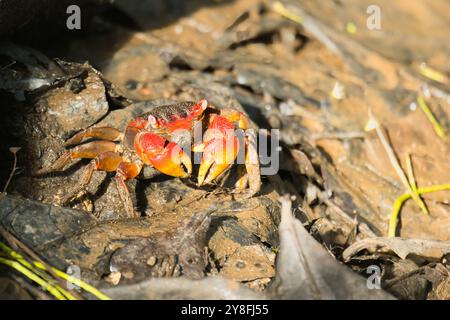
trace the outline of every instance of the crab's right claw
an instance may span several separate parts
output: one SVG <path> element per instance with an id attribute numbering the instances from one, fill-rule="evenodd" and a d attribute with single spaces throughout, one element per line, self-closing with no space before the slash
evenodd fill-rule
<path id="1" fill-rule="evenodd" d="M 228 120 L 220 116 L 214 116 L 208 129 L 205 133 L 203 143 L 203 154 L 201 163 L 199 168 L 198 179 L 198 185 L 208 184 L 224 173 L 234 162 L 237 156 L 239 143 L 237 137 L 234 132 L 234 127 Z"/>
<path id="2" fill-rule="evenodd" d="M 159 135 L 147 132 L 145 132 L 137 135 L 134 143 L 135 149 L 138 155 L 147 165 L 151 165 L 158 170 L 166 175 L 183 178 L 190 176 L 192 169 L 192 165 L 190 157 L 185 153 L 179 145 L 174 142 L 168 141 Z"/>

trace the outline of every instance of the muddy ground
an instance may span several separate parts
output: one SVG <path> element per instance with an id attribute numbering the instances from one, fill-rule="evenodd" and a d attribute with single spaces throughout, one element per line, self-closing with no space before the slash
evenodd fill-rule
<path id="1" fill-rule="evenodd" d="M 433 192 L 422 196 L 430 215 L 425 215 L 414 201 L 408 200 L 402 208 L 395 238 L 387 238 L 389 221 L 396 198 L 408 192 L 375 130 L 366 130 L 370 112 L 382 127 L 401 169 L 407 173 L 409 156 L 418 188 L 450 183 L 450 146 L 449 45 L 450 5 L 445 1 L 378 1 L 381 11 L 381 30 L 369 30 L 366 26 L 368 1 L 239 1 L 160 1 L 116 1 L 114 7 L 100 2 L 92 4 L 81 31 L 57 33 L 42 41 L 26 36 L 26 26 L 0 45 L 0 100 L 5 114 L 1 118 L 1 185 L 5 185 L 14 163 L 10 147 L 17 147 L 17 169 L 0 201 L 0 217 L 3 227 L 41 256 L 47 262 L 65 271 L 71 264 L 80 267 L 84 279 L 120 298 L 158 298 L 185 297 L 175 289 L 161 296 L 147 291 L 140 297 L 127 295 L 127 286 L 151 279 L 178 277 L 196 280 L 178 285 L 195 297 L 202 297 L 204 288 L 196 282 L 210 278 L 211 295 L 226 287 L 237 297 L 310 298 L 288 290 L 290 295 L 282 295 L 283 281 L 289 282 L 286 264 L 280 225 L 281 217 L 280 195 L 290 193 L 294 215 L 334 261 L 367 278 L 367 267 L 373 265 L 380 267 L 382 287 L 399 299 L 449 299 L 450 191 Z M 161 104 L 205 98 L 217 108 L 229 107 L 244 111 L 259 129 L 280 129 L 280 168 L 276 175 L 262 176 L 262 190 L 252 199 L 238 199 L 227 182 L 198 188 L 195 178 L 179 179 L 164 176 L 129 182 L 140 219 L 126 219 L 111 173 L 95 172 L 89 187 L 62 209 L 61 200 L 79 180 L 86 160 L 77 161 L 61 172 L 33 178 L 33 172 L 52 163 L 64 151 L 63 142 L 77 131 L 92 126 L 110 125 L 123 130 L 132 117 Z M 2 268 L 2 280 L 17 284 L 3 291 L 36 298 L 36 293 Z M 443 131 L 440 135 L 418 103 L 423 97 Z M 340 298 L 366 297 L 349 294 Z M 232 281 L 222 283 L 215 276 Z M 243 284 L 238 288 L 231 287 L 234 282 Z"/>

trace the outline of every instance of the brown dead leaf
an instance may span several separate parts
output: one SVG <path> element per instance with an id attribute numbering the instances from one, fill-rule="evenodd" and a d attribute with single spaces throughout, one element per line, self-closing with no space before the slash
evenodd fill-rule
<path id="1" fill-rule="evenodd" d="M 446 254 L 450 253 L 450 242 L 416 239 L 390 238 L 385 238 L 382 237 L 378 238 L 367 238 L 355 243 L 346 249 L 343 253 L 343 257 L 344 261 L 349 261 L 354 255 L 363 250 L 367 250 L 372 253 L 377 251 L 388 252 L 393 252 L 403 259 L 405 259 L 410 255 L 414 255 L 422 257 L 427 260 L 439 260 Z"/>

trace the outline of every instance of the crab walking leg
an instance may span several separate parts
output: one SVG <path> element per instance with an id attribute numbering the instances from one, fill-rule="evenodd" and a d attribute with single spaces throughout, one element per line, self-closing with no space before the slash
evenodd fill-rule
<path id="1" fill-rule="evenodd" d="M 237 122 L 237 126 L 241 129 L 245 130 L 245 166 L 246 172 L 245 174 L 243 165 L 238 167 L 238 176 L 240 177 L 236 184 L 236 188 L 240 191 L 244 190 L 249 184 L 248 196 L 250 197 L 259 192 L 261 185 L 261 181 L 259 159 L 257 149 L 256 134 L 254 129 L 249 129 L 249 121 L 247 117 L 239 111 L 232 109 L 223 109 L 220 114 L 232 122 Z"/>
<path id="2" fill-rule="evenodd" d="M 88 138 L 96 138 L 101 140 L 114 141 L 120 141 L 123 136 L 122 132 L 117 129 L 110 127 L 92 127 L 85 130 L 79 132 L 73 136 L 64 143 L 65 147 L 79 144 Z"/>
<path id="3" fill-rule="evenodd" d="M 92 177 L 93 172 L 96 170 L 101 171 L 114 172 L 118 168 L 119 164 L 123 161 L 121 156 L 118 152 L 108 151 L 109 152 L 102 153 L 95 157 L 85 168 L 82 174 L 79 182 L 77 186 L 62 200 L 62 205 L 66 204 L 75 197 L 81 191 L 88 185 Z"/>
<path id="4" fill-rule="evenodd" d="M 245 165 L 238 165 L 237 169 L 237 173 L 238 179 L 235 185 L 235 188 L 239 191 L 245 190 L 248 184 L 248 176 L 245 170 Z"/>
<path id="5" fill-rule="evenodd" d="M 138 176 L 142 168 L 142 165 L 138 163 L 122 162 L 118 166 L 115 178 L 118 191 L 120 197 L 125 209 L 125 211 L 128 217 L 138 217 L 138 215 L 134 209 L 133 203 L 127 186 L 126 181 L 134 178 Z"/>
<path id="6" fill-rule="evenodd" d="M 244 190 L 248 184 L 249 185 L 248 198 L 259 192 L 261 186 L 261 182 L 260 169 L 257 150 L 256 145 L 256 135 L 254 130 L 247 130 L 246 134 L 245 159 L 245 165 L 246 173 L 241 165 L 238 169 L 238 174 L 240 177 L 236 184 L 236 188 L 240 191 Z"/>
<path id="7" fill-rule="evenodd" d="M 33 176 L 39 176 L 47 174 L 53 172 L 62 170 L 65 166 L 73 160 L 77 159 L 82 158 L 92 159 L 103 153 L 111 151 L 116 151 L 118 147 L 116 143 L 109 141 L 94 141 L 92 142 L 77 146 L 65 152 L 51 165 L 47 168 L 43 168 L 37 171 Z"/>

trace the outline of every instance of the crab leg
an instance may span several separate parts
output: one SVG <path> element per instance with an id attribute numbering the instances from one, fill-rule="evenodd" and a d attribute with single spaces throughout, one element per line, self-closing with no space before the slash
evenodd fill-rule
<path id="1" fill-rule="evenodd" d="M 248 129 L 245 133 L 245 166 L 239 165 L 238 170 L 238 174 L 239 178 L 236 184 L 237 190 L 244 190 L 249 184 L 249 189 L 248 196 L 252 196 L 260 190 L 261 185 L 259 161 L 256 146 L 256 135 L 254 130 L 249 129 L 249 121 L 245 115 L 238 111 L 233 109 L 222 109 L 219 115 L 212 115 L 209 128 L 205 133 L 202 146 L 196 146 L 196 150 L 203 150 L 203 156 L 199 171 L 198 180 L 199 185 L 213 181 L 229 168 L 237 157 L 239 141 L 234 133 L 235 123 L 239 129 Z"/>
<path id="2" fill-rule="evenodd" d="M 73 136 L 64 143 L 64 146 L 70 146 L 79 144 L 88 138 L 97 138 L 102 140 L 113 141 L 120 141 L 123 135 L 119 130 L 111 127 L 92 127 L 85 130 L 79 132 Z"/>
<path id="3" fill-rule="evenodd" d="M 139 175 L 143 165 L 137 163 L 121 162 L 118 167 L 115 178 L 118 191 L 120 197 L 123 204 L 125 208 L 125 211 L 128 217 L 139 217 L 134 209 L 133 203 L 127 186 L 126 181 L 134 178 Z"/>
<path id="4" fill-rule="evenodd" d="M 90 161 L 90 162 L 85 168 L 81 176 L 80 180 L 78 184 L 67 196 L 63 198 L 62 203 L 63 205 L 66 204 L 76 196 L 81 191 L 88 185 L 92 177 L 93 172 L 96 170 L 101 171 L 99 170 L 110 172 L 116 171 L 119 165 L 123 160 L 119 153 L 111 151 L 109 151 L 100 154 Z"/>
<path id="5" fill-rule="evenodd" d="M 92 159 L 103 153 L 111 151 L 116 151 L 118 145 L 113 142 L 109 141 L 94 141 L 92 142 L 77 146 L 65 152 L 51 165 L 47 168 L 43 168 L 37 171 L 33 176 L 39 176 L 47 174 L 51 172 L 62 170 L 67 164 L 73 160 L 81 158 L 85 158 Z"/>
<path id="6" fill-rule="evenodd" d="M 218 177 L 228 169 L 233 163 L 237 156 L 238 148 L 238 139 L 235 134 L 233 124 L 224 117 L 220 115 L 211 115 L 209 127 L 205 133 L 203 139 L 203 154 L 201 163 L 199 168 L 198 179 L 198 184 L 200 185 L 209 183 Z"/>
<path id="7" fill-rule="evenodd" d="M 257 150 L 256 135 L 254 129 L 249 129 L 249 121 L 247 117 L 237 110 L 231 109 L 223 109 L 220 114 L 232 122 L 237 122 L 238 128 L 246 130 L 245 133 L 245 166 L 246 172 L 245 174 L 243 166 L 239 166 L 238 171 L 239 180 L 237 181 L 236 186 L 239 191 L 244 190 L 249 184 L 249 189 L 248 196 L 250 197 L 257 193 L 260 190 L 261 184 L 259 161 Z"/>
<path id="8" fill-rule="evenodd" d="M 256 146 L 256 136 L 253 130 L 249 130 L 246 132 L 245 145 L 245 166 L 246 172 L 245 174 L 244 169 L 241 165 L 238 170 L 239 179 L 236 184 L 236 188 L 240 191 L 244 190 L 248 184 L 249 186 L 248 197 L 250 197 L 257 193 L 260 189 L 261 185 L 261 181 L 260 170 L 257 151 Z"/>

